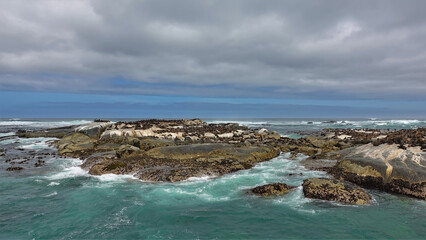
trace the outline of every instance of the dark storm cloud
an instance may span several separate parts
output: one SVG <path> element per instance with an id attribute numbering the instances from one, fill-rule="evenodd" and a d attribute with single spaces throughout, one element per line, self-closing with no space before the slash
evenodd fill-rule
<path id="1" fill-rule="evenodd" d="M 1 1 L 0 16 L 0 90 L 14 90 L 119 93 L 159 94 L 209 96 L 293 97 L 299 95 L 304 97 L 369 98 L 394 98 L 425 99 L 426 85 L 426 7 L 426 1 L 80 1 L 11 1 Z M 114 78 L 124 79 L 129 84 L 115 85 Z"/>

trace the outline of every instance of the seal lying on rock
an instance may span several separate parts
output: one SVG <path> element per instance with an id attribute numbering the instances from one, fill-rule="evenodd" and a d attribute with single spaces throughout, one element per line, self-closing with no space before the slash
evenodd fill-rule
<path id="1" fill-rule="evenodd" d="M 359 205 L 371 203 L 372 197 L 361 188 L 352 183 L 333 179 L 319 178 L 311 178 L 304 180 L 303 185 L 303 192 L 305 197 L 326 200 L 341 202 L 351 204 L 355 204 Z"/>

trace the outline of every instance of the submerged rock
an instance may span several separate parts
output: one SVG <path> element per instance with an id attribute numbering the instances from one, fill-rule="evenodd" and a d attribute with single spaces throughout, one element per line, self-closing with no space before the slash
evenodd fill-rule
<path id="1" fill-rule="evenodd" d="M 341 202 L 351 204 L 355 204 L 359 205 L 366 204 L 370 203 L 372 199 L 368 193 L 364 190 L 358 186 L 350 182 L 323 178 L 312 178 L 304 180 L 303 185 L 303 192 L 305 197 L 325 200 Z"/>
<path id="2" fill-rule="evenodd" d="M 378 146 L 371 144 L 367 144 L 361 146 L 350 148 L 334 153 L 334 157 L 340 159 L 337 165 L 330 170 L 330 173 L 337 178 L 344 179 L 365 187 L 378 189 L 390 192 L 403 194 L 423 199 L 426 199 L 426 152 L 422 151 L 419 147 L 409 147 L 405 149 L 401 149 L 398 144 L 382 144 Z"/>
<path id="3" fill-rule="evenodd" d="M 252 194 L 263 196 L 275 196 L 282 195 L 287 193 L 293 189 L 297 187 L 293 186 L 290 186 L 284 183 L 271 183 L 273 184 L 268 184 L 256 187 L 250 190 Z"/>

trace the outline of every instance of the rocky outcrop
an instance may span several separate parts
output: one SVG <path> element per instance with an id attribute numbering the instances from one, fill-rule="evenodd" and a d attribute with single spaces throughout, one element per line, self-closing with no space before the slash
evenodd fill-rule
<path id="1" fill-rule="evenodd" d="M 261 142 L 265 142 L 267 139 L 276 140 L 281 137 L 278 133 L 264 129 L 256 130 L 251 129 L 231 123 L 227 124 L 208 124 L 203 122 L 199 119 L 185 120 L 161 120 L 153 119 L 151 120 L 144 120 L 132 122 L 119 122 L 110 126 L 101 134 L 101 138 L 109 137 L 124 136 L 143 138 L 148 137 L 158 139 L 165 139 L 190 143 L 204 143 L 208 142 L 221 143 L 234 143 L 257 144 Z"/>
<path id="2" fill-rule="evenodd" d="M 276 196 L 283 195 L 291 191 L 291 190 L 297 188 L 294 186 L 290 186 L 284 183 L 271 183 L 273 184 L 268 184 L 256 187 L 250 190 L 250 192 L 256 195 L 263 196 Z"/>
<path id="3" fill-rule="evenodd" d="M 335 201 L 344 203 L 361 205 L 370 203 L 372 199 L 370 195 L 361 188 L 352 183 L 345 181 L 341 181 L 333 179 L 319 178 L 310 178 L 303 181 L 303 192 L 305 197 L 326 200 L 331 201 Z"/>
<path id="4" fill-rule="evenodd" d="M 334 153 L 332 157 L 340 159 L 337 165 L 330 170 L 330 173 L 337 178 L 344 179 L 358 184 L 365 187 L 383 190 L 390 192 L 403 194 L 424 199 L 426 199 L 426 152 L 422 151 L 419 147 L 409 147 L 405 149 L 401 149 L 398 144 L 384 144 L 377 146 L 370 144 L 364 145 L 347 149 Z"/>
<path id="5" fill-rule="evenodd" d="M 191 177 L 214 176 L 218 176 L 240 170 L 251 168 L 254 164 L 271 159 L 279 155 L 279 149 L 266 146 L 237 146 L 230 144 L 224 144 L 212 143 L 210 144 L 197 144 L 174 146 L 160 147 L 154 148 L 142 154 L 131 154 L 126 157 L 118 159 L 108 159 L 96 164 L 91 168 L 89 173 L 99 175 L 107 173 L 124 174 L 133 174 L 142 180 L 151 181 L 168 181 L 172 182 L 185 180 Z"/>
<path id="6" fill-rule="evenodd" d="M 56 143 L 57 148 L 60 155 L 74 157 L 86 157 L 90 155 L 94 150 L 94 146 L 95 140 L 84 134 L 80 133 L 74 133 L 70 135 L 63 138 Z"/>
<path id="7" fill-rule="evenodd" d="M 344 140 L 345 142 L 349 142 L 353 145 L 358 144 L 366 144 L 371 143 L 376 146 L 383 144 L 398 144 L 399 148 L 404 149 L 408 147 L 414 147 L 419 146 L 422 150 L 426 150 L 426 128 L 420 128 L 416 129 L 403 129 L 399 130 L 381 129 L 327 129 L 321 134 L 328 139 L 335 139 Z"/>

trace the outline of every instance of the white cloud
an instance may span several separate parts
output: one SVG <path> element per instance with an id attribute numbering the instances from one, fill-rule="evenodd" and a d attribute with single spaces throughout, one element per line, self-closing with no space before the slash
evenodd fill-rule
<path id="1" fill-rule="evenodd" d="M 3 1 L 0 14 L 0 89 L 32 89 L 31 80 L 42 90 L 83 92 L 98 91 L 125 93 L 196 95 L 213 96 L 217 94 L 250 96 L 258 92 L 260 96 L 284 97 L 282 93 L 309 96 L 313 94 L 324 97 L 370 97 L 373 92 L 379 97 L 425 98 L 417 89 L 425 89 L 426 60 L 422 53 L 426 51 L 426 16 L 423 12 L 426 3 L 422 1 L 406 3 L 395 1 L 356 4 L 328 1 L 317 3 L 310 2 L 274 1 L 265 4 L 261 1 L 208 1 L 97 1 L 16 1 Z M 111 79 L 118 76 L 133 81 L 157 85 L 149 89 L 121 88 L 112 85 Z M 212 90 L 212 86 L 221 86 L 222 92 Z M 188 88 L 204 89 L 205 91 L 190 92 Z M 45 74 L 58 77 L 44 78 Z M 70 87 L 68 79 L 73 79 Z M 12 83 L 12 79 L 21 79 Z"/>

